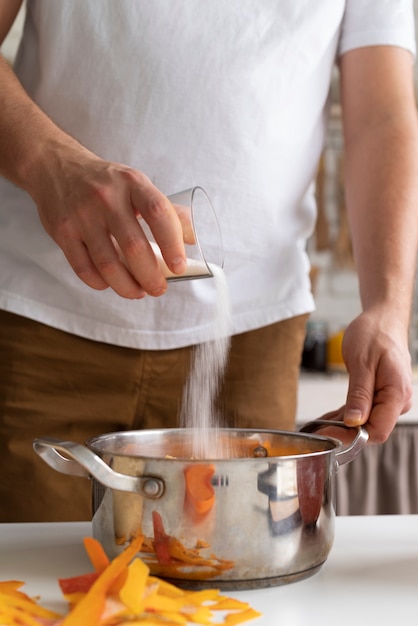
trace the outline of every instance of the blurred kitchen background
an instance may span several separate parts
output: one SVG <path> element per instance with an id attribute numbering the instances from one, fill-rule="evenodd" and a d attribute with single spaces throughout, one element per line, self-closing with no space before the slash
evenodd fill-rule
<path id="1" fill-rule="evenodd" d="M 343 172 L 344 163 L 339 100 L 338 73 L 336 69 L 332 89 L 331 115 L 325 147 L 318 172 L 317 184 L 318 218 L 316 230 L 309 243 L 308 251 L 312 262 L 312 283 L 317 307 L 310 320 L 307 332 L 300 383 L 297 420 L 299 425 L 343 405 L 347 389 L 347 376 L 341 358 L 341 342 L 344 328 L 361 311 L 357 278 L 353 260 L 344 199 Z M 410 329 L 410 346 L 414 369 L 414 396 L 412 409 L 400 419 L 388 442 L 382 446 L 370 446 L 353 462 L 339 468 L 337 475 L 337 513 L 342 514 L 379 514 L 418 513 L 418 281 Z M 24 6 L 2 48 L 2 53 L 12 62 L 17 48 L 24 17 Z M 414 0 L 416 30 L 418 35 L 418 0 Z M 418 102 L 418 59 L 415 65 L 415 83 Z"/>

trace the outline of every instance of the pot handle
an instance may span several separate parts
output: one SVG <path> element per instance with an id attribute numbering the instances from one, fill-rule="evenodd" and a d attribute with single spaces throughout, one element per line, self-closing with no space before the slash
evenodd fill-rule
<path id="1" fill-rule="evenodd" d="M 89 478 L 93 477 L 104 486 L 120 491 L 137 493 L 148 498 L 155 499 L 160 498 L 165 490 L 164 482 L 161 478 L 152 476 L 133 476 L 116 472 L 97 455 L 84 445 L 68 441 L 61 441 L 55 438 L 46 437 L 33 440 L 33 447 L 36 453 L 49 465 L 54 469 L 64 474 Z"/>
<path id="2" fill-rule="evenodd" d="M 362 426 L 358 426 L 354 427 L 348 426 L 342 421 L 318 419 L 304 424 L 300 430 L 300 432 L 314 432 L 317 428 L 325 426 L 336 426 L 350 430 L 355 429 L 357 433 L 352 442 L 348 445 L 341 448 L 336 454 L 337 467 L 352 461 L 360 451 L 364 449 L 368 441 L 369 437 L 368 431 Z"/>

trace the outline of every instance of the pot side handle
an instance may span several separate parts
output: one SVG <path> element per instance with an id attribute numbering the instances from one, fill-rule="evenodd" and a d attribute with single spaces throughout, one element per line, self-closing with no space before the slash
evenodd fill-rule
<path id="1" fill-rule="evenodd" d="M 116 472 L 97 455 L 84 445 L 69 441 L 63 441 L 50 437 L 38 438 L 33 441 L 33 447 L 36 453 L 49 465 L 55 470 L 68 475 L 89 478 L 93 477 L 104 486 L 121 491 L 138 493 L 148 498 L 155 499 L 159 498 L 163 495 L 165 488 L 162 478 L 151 476 L 133 476 Z"/>
<path id="2" fill-rule="evenodd" d="M 352 461 L 357 456 L 359 452 L 365 448 L 369 438 L 368 432 L 364 426 L 360 426 L 352 427 L 348 426 L 341 421 L 318 419 L 305 424 L 300 428 L 300 432 L 313 432 L 319 428 L 325 426 L 334 426 L 350 430 L 356 430 L 357 433 L 352 442 L 346 446 L 342 446 L 340 450 L 337 450 L 336 455 L 337 467 Z"/>

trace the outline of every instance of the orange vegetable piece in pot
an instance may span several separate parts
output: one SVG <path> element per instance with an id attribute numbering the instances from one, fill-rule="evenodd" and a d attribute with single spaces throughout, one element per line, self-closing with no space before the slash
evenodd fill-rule
<path id="1" fill-rule="evenodd" d="M 191 505 L 195 512 L 201 515 L 207 514 L 213 506 L 215 501 L 215 492 L 211 481 L 216 470 L 212 464 L 198 463 L 189 466 L 184 469 L 184 473 L 186 485 L 185 503 Z"/>

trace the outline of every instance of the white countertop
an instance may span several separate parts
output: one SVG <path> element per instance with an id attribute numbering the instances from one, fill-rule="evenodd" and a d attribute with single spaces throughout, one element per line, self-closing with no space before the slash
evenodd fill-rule
<path id="1" fill-rule="evenodd" d="M 298 396 L 297 423 L 301 424 L 317 418 L 330 411 L 337 409 L 345 403 L 348 386 L 348 376 L 344 373 L 331 373 L 327 374 L 317 373 L 302 373 L 299 382 Z M 414 373 L 412 407 L 408 412 L 398 418 L 398 424 L 418 424 L 418 382 L 417 375 Z"/>
<path id="2" fill-rule="evenodd" d="M 310 578 L 290 584 L 266 589 L 224 593 L 237 597 L 263 613 L 262 617 L 246 623 L 256 626 L 323 626 L 334 624 L 341 626 L 418 624 L 418 515 L 405 516 L 365 516 L 337 517 L 334 545 L 323 568 Z M 62 599 L 56 579 L 92 571 L 82 545 L 82 538 L 91 533 L 90 523 L 45 524 L 0 524 L 0 580 L 15 579 L 26 581 L 23 591 L 31 595 L 41 595 L 41 604 L 63 612 L 66 606 Z"/>

